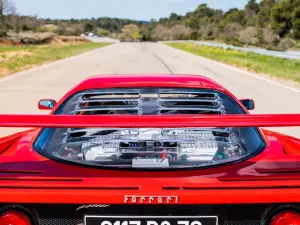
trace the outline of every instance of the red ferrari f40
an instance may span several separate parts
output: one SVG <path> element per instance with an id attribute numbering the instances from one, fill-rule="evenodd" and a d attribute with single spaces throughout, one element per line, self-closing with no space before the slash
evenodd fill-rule
<path id="1" fill-rule="evenodd" d="M 253 99 L 238 99 L 229 91 L 217 83 L 205 77 L 197 75 L 104 75 L 90 77 L 73 88 L 58 102 L 48 99 L 39 101 L 39 108 L 51 110 L 50 115 L 0 115 L 0 127 L 14 127 L 33 128 L 0 139 L 0 225 L 300 225 L 300 139 L 268 130 L 267 127 L 300 126 L 300 115 L 295 114 L 285 115 L 281 114 L 265 115 L 248 113 L 255 107 Z"/>

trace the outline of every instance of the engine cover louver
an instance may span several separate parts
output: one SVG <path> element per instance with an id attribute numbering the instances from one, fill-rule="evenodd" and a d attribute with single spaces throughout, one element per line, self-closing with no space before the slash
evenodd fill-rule
<path id="1" fill-rule="evenodd" d="M 75 108 L 74 114 L 86 115 L 105 114 L 132 114 L 136 115 L 141 114 L 159 114 L 226 114 L 223 103 L 217 93 L 213 93 L 202 91 L 188 91 L 158 90 L 156 89 L 151 91 L 151 89 L 146 91 L 144 90 L 135 90 L 98 91 L 90 91 L 82 94 Z"/>

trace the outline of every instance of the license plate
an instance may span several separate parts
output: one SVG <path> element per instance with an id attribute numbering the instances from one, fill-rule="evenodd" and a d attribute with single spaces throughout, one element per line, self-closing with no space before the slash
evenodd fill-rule
<path id="1" fill-rule="evenodd" d="M 88 215 L 84 217 L 84 221 L 85 225 L 218 225 L 218 216 L 91 216 Z"/>

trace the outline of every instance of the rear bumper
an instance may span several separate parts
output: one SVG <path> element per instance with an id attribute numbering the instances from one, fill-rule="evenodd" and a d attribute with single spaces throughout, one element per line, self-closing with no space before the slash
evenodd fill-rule
<path id="1" fill-rule="evenodd" d="M 218 218 L 219 225 L 269 225 L 270 220 L 283 205 L 273 204 L 242 204 L 202 205 L 139 205 L 126 205 L 100 204 L 90 204 L 86 205 L 78 204 L 23 204 L 20 208 L 24 207 L 30 213 L 35 225 L 82 225 L 84 222 L 84 215 L 99 216 L 169 216 L 217 216 Z M 284 204 L 285 209 L 293 209 L 298 210 L 298 205 Z M 15 209 L 19 207 L 14 207 Z"/>

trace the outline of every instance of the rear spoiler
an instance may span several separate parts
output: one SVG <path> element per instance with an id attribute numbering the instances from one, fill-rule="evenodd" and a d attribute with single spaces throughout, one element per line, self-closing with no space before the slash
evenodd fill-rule
<path id="1" fill-rule="evenodd" d="M 293 127 L 300 126 L 300 114 L 256 114 L 254 115 L 176 115 L 106 115 L 102 116 L 86 115 L 0 115 L 0 127 L 15 127 L 48 128 L 82 128 L 86 127 L 93 128 L 179 128 L 188 127 L 192 128 L 209 127 Z"/>

